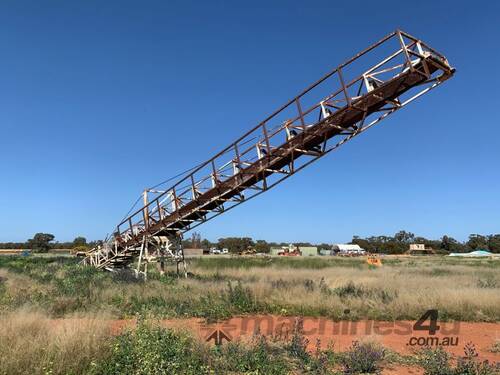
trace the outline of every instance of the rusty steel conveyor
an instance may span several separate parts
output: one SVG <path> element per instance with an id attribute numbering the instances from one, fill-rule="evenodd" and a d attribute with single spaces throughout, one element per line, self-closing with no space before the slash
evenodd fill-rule
<path id="1" fill-rule="evenodd" d="M 155 255 L 163 247 L 178 262 L 184 261 L 182 248 L 177 247 L 175 251 L 168 250 L 172 238 L 179 238 L 183 233 L 269 189 L 319 158 L 360 134 L 389 115 L 453 76 L 455 70 L 449 64 L 446 58 L 420 40 L 398 29 L 336 68 L 215 156 L 199 166 L 165 190 L 146 190 L 144 194 L 144 205 L 122 221 L 118 226 L 112 238 L 101 247 L 86 254 L 85 263 L 101 268 L 111 269 L 125 267 L 139 257 L 148 258 L 148 246 L 155 248 Z M 158 259 L 157 255 L 149 259 Z"/>

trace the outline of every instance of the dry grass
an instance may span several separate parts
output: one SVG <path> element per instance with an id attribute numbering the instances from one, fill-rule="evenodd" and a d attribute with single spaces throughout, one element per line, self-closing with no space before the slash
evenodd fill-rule
<path id="1" fill-rule="evenodd" d="M 259 263 L 255 258 L 227 259 L 228 263 L 222 258 L 211 264 L 205 260 L 192 260 L 189 269 L 193 277 L 185 279 L 152 277 L 147 283 L 115 280 L 108 274 L 87 271 L 70 264 L 52 264 L 32 265 L 31 273 L 0 267 L 0 308 L 5 312 L 28 306 L 43 310 L 53 317 L 64 317 L 75 312 L 95 312 L 105 310 L 114 318 L 130 318 L 139 313 L 162 317 L 194 316 L 220 318 L 230 315 L 255 312 L 291 315 L 322 316 L 338 319 L 417 319 L 428 309 L 439 309 L 440 320 L 485 321 L 500 321 L 500 267 L 497 261 L 454 260 L 437 257 L 389 260 L 380 268 L 370 268 L 362 260 L 346 259 L 275 259 Z M 255 311 L 232 307 L 226 298 L 229 283 L 240 282 L 256 303 Z M 52 266 L 53 272 L 44 274 Z M 350 310 L 349 316 L 343 313 Z"/>
<path id="2" fill-rule="evenodd" d="M 86 373 L 93 361 L 99 360 L 109 353 L 109 323 L 102 319 L 106 316 L 88 316 L 84 319 L 73 320 L 69 319 L 58 321 L 52 320 L 42 313 L 25 310 L 18 310 L 14 313 L 10 313 L 0 318 L 0 374 L 57 374 Z"/>
<path id="3" fill-rule="evenodd" d="M 471 267 L 454 265 L 435 267 L 425 267 L 418 265 L 413 267 L 401 266 L 385 266 L 377 269 L 361 268 L 332 267 L 320 269 L 290 269 L 274 267 L 262 268 L 239 268 L 217 269 L 218 277 L 223 281 L 187 280 L 182 283 L 188 285 L 193 294 L 221 290 L 225 285 L 225 279 L 242 280 L 243 284 L 249 287 L 258 299 L 274 304 L 284 305 L 284 309 L 325 312 L 334 317 L 348 308 L 351 312 L 351 318 L 362 318 L 368 316 L 384 319 L 412 319 L 421 315 L 428 308 L 438 308 L 442 318 L 487 321 L 500 321 L 500 269 L 478 269 Z M 366 292 L 360 296 L 325 292 L 337 290 L 350 283 L 361 288 Z M 194 268 L 192 273 L 208 276 L 214 271 Z"/>

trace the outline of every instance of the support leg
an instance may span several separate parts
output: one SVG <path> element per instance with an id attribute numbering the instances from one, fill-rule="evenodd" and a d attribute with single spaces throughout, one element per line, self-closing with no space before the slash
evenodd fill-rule
<path id="1" fill-rule="evenodd" d="M 134 269 L 136 278 L 140 278 L 142 274 L 145 280 L 147 276 L 147 246 L 146 238 L 144 238 L 142 243 L 141 246 L 139 257 L 138 259 L 136 268 Z M 142 267 L 144 266 L 145 271 L 141 271 L 141 267 Z M 146 258 L 146 261 L 143 263 L 144 258 Z"/>
<path id="2" fill-rule="evenodd" d="M 182 235 L 180 235 L 176 237 L 175 248 L 175 258 L 176 264 L 177 276 L 180 277 L 180 265 L 182 262 L 182 264 L 184 275 L 187 279 L 187 271 L 184 254 L 182 244 Z"/>
<path id="3" fill-rule="evenodd" d="M 162 250 L 158 248 L 157 252 L 157 256 L 158 260 L 157 264 L 157 268 L 161 276 L 162 274 L 162 277 L 165 273 L 165 258 Z"/>

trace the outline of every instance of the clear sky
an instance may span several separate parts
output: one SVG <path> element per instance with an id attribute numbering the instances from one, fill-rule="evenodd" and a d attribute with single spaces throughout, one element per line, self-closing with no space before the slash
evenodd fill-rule
<path id="1" fill-rule="evenodd" d="M 274 241 L 342 242 L 350 240 L 353 234 L 364 236 L 394 233 L 402 228 L 434 239 L 445 233 L 463 241 L 470 233 L 500 233 L 500 122 L 499 65 L 500 7 L 496 1 L 312 1 L 75 1 L 5 0 L 0 3 L 0 177 L 0 241 L 23 241 L 40 231 L 53 233 L 59 241 L 71 240 L 78 235 L 100 240 L 115 226 L 145 187 L 151 186 L 210 157 L 330 69 L 398 27 L 418 37 L 447 56 L 457 70 L 456 77 L 270 191 L 198 228 L 203 237 L 247 236 Z"/>

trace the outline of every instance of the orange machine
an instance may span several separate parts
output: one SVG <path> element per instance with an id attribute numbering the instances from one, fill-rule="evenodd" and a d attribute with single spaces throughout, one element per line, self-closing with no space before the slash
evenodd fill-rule
<path id="1" fill-rule="evenodd" d="M 368 255 L 367 262 L 368 264 L 373 266 L 380 267 L 382 266 L 382 262 L 379 256 L 375 255 L 370 255 L 369 257 Z"/>
<path id="2" fill-rule="evenodd" d="M 298 247 L 289 246 L 289 248 L 283 248 L 283 250 L 279 252 L 278 251 L 278 256 L 300 256 L 302 255 L 301 252 Z"/>

